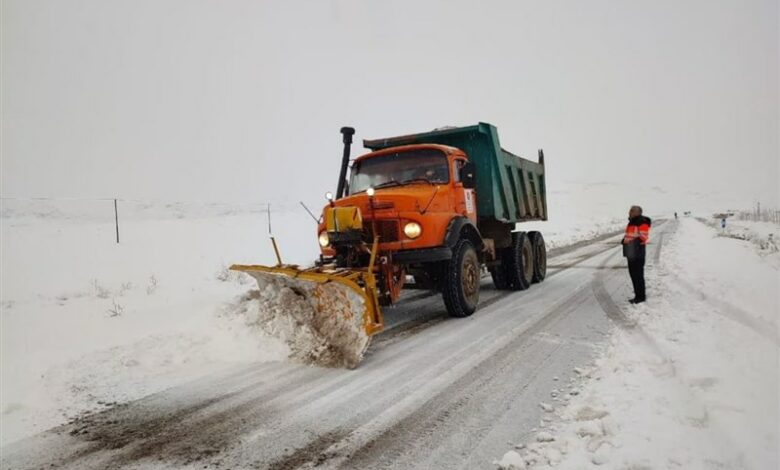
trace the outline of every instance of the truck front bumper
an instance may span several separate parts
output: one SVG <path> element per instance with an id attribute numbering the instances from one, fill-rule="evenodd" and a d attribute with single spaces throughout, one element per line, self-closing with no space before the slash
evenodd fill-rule
<path id="1" fill-rule="evenodd" d="M 452 251 L 450 247 L 445 246 L 441 247 L 418 249 L 403 250 L 393 253 L 392 258 L 394 262 L 402 264 L 410 264 L 441 261 L 451 259 L 452 255 Z"/>

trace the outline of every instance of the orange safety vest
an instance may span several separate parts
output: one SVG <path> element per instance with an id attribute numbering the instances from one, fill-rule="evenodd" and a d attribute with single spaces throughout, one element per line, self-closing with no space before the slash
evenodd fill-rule
<path id="1" fill-rule="evenodd" d="M 651 221 L 648 217 L 640 216 L 630 219 L 626 227 L 624 239 L 629 242 L 639 238 L 641 245 L 647 245 L 649 241 L 649 236 Z"/>

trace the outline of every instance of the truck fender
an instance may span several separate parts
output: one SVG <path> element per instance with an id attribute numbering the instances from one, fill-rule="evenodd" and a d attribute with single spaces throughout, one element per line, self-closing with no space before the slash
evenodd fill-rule
<path id="1" fill-rule="evenodd" d="M 478 252 L 481 252 L 484 248 L 484 243 L 479 231 L 474 223 L 466 217 L 461 216 L 459 217 L 454 217 L 449 224 L 445 235 L 444 244 L 448 247 L 453 248 L 461 238 L 468 238 L 474 245 Z"/>

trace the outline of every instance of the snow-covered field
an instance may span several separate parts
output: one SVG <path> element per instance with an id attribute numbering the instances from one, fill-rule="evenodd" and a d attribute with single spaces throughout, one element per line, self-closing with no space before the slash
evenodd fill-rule
<path id="1" fill-rule="evenodd" d="M 706 224 L 716 229 L 719 236 L 732 238 L 749 241 L 755 245 L 759 254 L 765 256 L 766 261 L 771 264 L 776 268 L 780 269 L 780 257 L 774 256 L 780 249 L 780 225 L 771 222 L 763 221 L 740 220 L 739 218 L 729 217 L 725 228 L 721 226 L 721 220 L 713 217 L 699 219 Z"/>
<path id="2" fill-rule="evenodd" d="M 2 442 L 6 443 L 60 423 L 82 411 L 139 397 L 236 364 L 285 358 L 286 348 L 277 341 L 263 336 L 258 329 L 247 326 L 254 312 L 246 310 L 247 303 L 235 300 L 254 285 L 225 269 L 233 262 L 270 263 L 273 257 L 268 240 L 265 207 L 191 204 L 147 204 L 119 202 L 120 244 L 115 241 L 113 201 L 4 201 L 2 224 Z M 292 210 L 278 210 L 271 221 L 284 234 L 283 251 L 288 244 L 311 249 L 284 253 L 288 260 L 300 262 L 313 258 L 311 238 L 313 222 L 305 215 Z"/>
<path id="3" fill-rule="evenodd" d="M 663 241 L 663 255 L 657 265 L 650 259 L 648 273 L 649 302 L 638 306 L 621 306 L 627 320 L 615 327 L 613 336 L 592 368 L 576 370 L 580 378 L 563 383 L 541 407 L 549 413 L 531 442 L 520 443 L 498 463 L 505 468 L 676 468 L 763 469 L 778 468 L 778 433 L 780 391 L 778 387 L 780 334 L 778 253 L 753 242 L 756 237 L 729 237 L 693 218 L 682 219 L 675 233 Z M 746 233 L 777 233 L 778 226 L 768 227 L 764 223 L 728 221 L 734 229 Z"/>
<path id="4" fill-rule="evenodd" d="M 2 210 L 2 441 L 3 445 L 59 424 L 81 413 L 144 396 L 204 376 L 221 369 L 254 362 L 284 360 L 289 352 L 282 342 L 264 335 L 257 325 L 257 302 L 244 296 L 255 282 L 226 270 L 232 262 L 273 264 L 275 260 L 269 241 L 265 204 L 231 204 L 119 202 L 120 244 L 115 239 L 113 201 L 4 201 Z M 317 253 L 313 222 L 297 203 L 272 204 L 272 226 L 285 262 L 309 264 Z M 550 246 L 560 246 L 617 229 L 623 223 L 618 217 L 574 218 L 562 207 L 551 207 L 552 221 L 540 225 Z"/>

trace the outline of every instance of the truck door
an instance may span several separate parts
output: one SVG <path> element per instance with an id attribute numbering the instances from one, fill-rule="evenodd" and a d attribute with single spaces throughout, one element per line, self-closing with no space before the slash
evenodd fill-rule
<path id="1" fill-rule="evenodd" d="M 455 159 L 453 179 L 455 188 L 453 192 L 454 201 L 453 202 L 457 212 L 467 217 L 476 223 L 476 194 L 474 189 L 465 187 L 461 174 L 463 167 L 467 164 L 467 159 Z"/>

